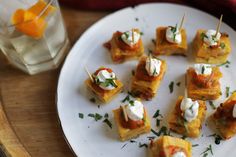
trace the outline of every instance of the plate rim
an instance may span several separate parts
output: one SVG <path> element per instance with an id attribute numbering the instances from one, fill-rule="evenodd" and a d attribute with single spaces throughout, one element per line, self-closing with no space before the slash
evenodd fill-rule
<path id="1" fill-rule="evenodd" d="M 57 116 L 58 121 L 65 141 L 69 147 L 72 152 L 74 156 L 78 156 L 80 154 L 76 154 L 76 153 L 69 141 L 67 137 L 63 125 L 62 127 L 62 123 L 59 111 L 59 100 L 58 96 L 60 85 L 62 82 L 62 76 L 65 70 L 65 68 L 68 63 L 69 58 L 71 58 L 71 54 L 72 55 L 77 52 L 75 51 L 74 53 L 74 50 L 83 37 L 87 34 L 98 24 L 104 20 L 117 13 L 121 12 L 125 10 L 132 9 L 140 6 L 151 5 L 169 5 L 173 6 L 184 7 L 200 12 L 204 13 L 213 18 L 218 19 L 216 16 L 203 10 L 201 10 L 192 6 L 189 6 L 185 4 L 172 3 L 168 2 L 149 2 L 145 3 L 141 3 L 137 5 L 133 6 L 129 6 L 112 12 L 106 15 L 98 20 L 87 28 L 74 43 L 72 47 L 68 53 L 64 61 L 59 73 L 58 78 L 56 91 L 55 95 L 55 99 Z M 236 30 L 231 27 L 231 26 L 224 22 L 223 23 L 233 31 L 236 33 Z"/>

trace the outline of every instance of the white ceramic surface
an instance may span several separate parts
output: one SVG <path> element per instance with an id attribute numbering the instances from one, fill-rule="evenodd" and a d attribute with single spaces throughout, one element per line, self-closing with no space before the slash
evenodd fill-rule
<path id="1" fill-rule="evenodd" d="M 210 15 L 195 9 L 184 6 L 162 3 L 147 4 L 141 5 L 132 8 L 126 8 L 116 12 L 104 18 L 96 23 L 85 32 L 71 50 L 62 69 L 58 84 L 57 99 L 57 106 L 62 128 L 68 142 L 77 156 L 84 157 L 118 157 L 122 156 L 137 157 L 144 157 L 148 155 L 145 147 L 139 148 L 139 142 L 144 143 L 148 142 L 147 136 L 153 136 L 153 133 L 147 134 L 135 139 L 138 143 L 123 142 L 119 141 L 115 123 L 114 125 L 112 110 L 120 106 L 121 101 L 126 95 L 131 76 L 131 72 L 137 64 L 137 61 L 130 61 L 123 64 L 113 64 L 108 51 L 102 45 L 111 38 L 113 32 L 118 30 L 123 31 L 133 28 L 140 28 L 144 34 L 143 39 L 146 52 L 150 49 L 154 49 L 151 39 L 155 38 L 155 31 L 156 27 L 161 26 L 174 25 L 179 22 L 184 13 L 186 14 L 186 21 L 183 26 L 187 29 L 188 43 L 192 41 L 197 29 L 201 28 L 208 29 L 216 27 L 218 20 Z M 174 56 L 161 56 L 161 58 L 166 60 L 168 65 L 168 69 L 158 91 L 158 95 L 151 101 L 143 102 L 147 108 L 151 118 L 157 109 L 160 109 L 161 113 L 164 117 L 161 124 L 166 126 L 167 118 L 172 110 L 178 96 L 184 94 L 184 75 L 187 68 L 193 64 L 193 60 L 190 49 L 188 57 Z M 93 97 L 88 93 L 84 84 L 84 80 L 88 78 L 84 69 L 85 65 L 92 72 L 96 70 L 99 66 L 105 66 L 113 69 L 121 81 L 125 83 L 125 92 L 120 94 L 111 102 L 98 108 L 97 105 L 88 100 Z M 234 157 L 236 153 L 234 147 L 236 144 L 236 137 L 217 145 L 214 142 L 214 138 L 205 137 L 215 132 L 203 123 L 202 136 L 197 139 L 193 139 L 187 138 L 194 144 L 199 144 L 199 146 L 193 148 L 193 157 L 199 157 L 201 152 L 203 152 L 210 143 L 213 148 L 214 157 L 221 157 L 226 154 L 229 157 Z M 218 106 L 225 98 L 225 87 L 229 85 L 231 91 L 236 90 L 236 84 L 234 80 L 236 76 L 235 70 L 236 64 L 233 60 L 236 56 L 234 52 L 236 48 L 232 43 L 232 53 L 229 58 L 231 62 L 229 68 L 221 67 L 224 76 L 221 80 L 222 90 L 223 95 L 220 99 L 214 102 Z M 86 115 L 90 113 L 109 114 L 109 118 L 113 124 L 113 128 L 111 129 L 101 121 L 96 122 L 91 118 Z M 236 32 L 227 25 L 223 23 L 221 29 L 222 32 L 227 32 L 230 36 L 231 42 L 236 44 Z M 174 85 L 174 91 L 171 95 L 168 87 L 171 81 L 177 82 L 181 82 L 180 87 Z M 159 128 L 155 127 L 155 119 L 152 118 L 152 128 L 158 132 Z M 208 104 L 207 118 L 213 111 Z M 84 113 L 84 119 L 79 118 L 78 113 Z M 174 135 L 181 138 L 181 135 Z M 134 20 L 138 17 L 138 21 Z"/>

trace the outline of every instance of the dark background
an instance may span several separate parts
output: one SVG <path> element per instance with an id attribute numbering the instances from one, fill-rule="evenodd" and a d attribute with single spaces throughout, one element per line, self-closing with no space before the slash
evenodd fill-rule
<path id="1" fill-rule="evenodd" d="M 154 2 L 167 2 L 185 5 L 193 7 L 202 10 L 211 14 L 219 18 L 222 13 L 224 16 L 223 21 L 229 25 L 236 30 L 236 0 L 59 0 L 62 5 L 64 5 L 75 8 L 76 9 L 88 10 L 99 11 L 113 11 L 129 6 L 133 6 L 141 3 Z"/>

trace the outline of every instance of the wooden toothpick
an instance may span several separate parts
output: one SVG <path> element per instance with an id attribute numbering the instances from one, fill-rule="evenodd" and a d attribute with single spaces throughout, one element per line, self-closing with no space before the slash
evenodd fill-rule
<path id="1" fill-rule="evenodd" d="M 94 80 L 92 76 L 88 70 L 86 66 L 85 65 L 85 70 L 87 73 L 91 81 L 94 82 Z"/>
<path id="2" fill-rule="evenodd" d="M 185 19 L 185 14 L 184 14 L 181 20 L 181 24 L 180 25 L 179 30 L 181 30 Z"/>
<path id="3" fill-rule="evenodd" d="M 120 107 L 122 110 L 124 117 L 124 118 L 127 123 L 128 120 L 128 116 L 126 112 L 125 107 L 121 105 Z"/>
<path id="4" fill-rule="evenodd" d="M 149 70 L 151 73 L 151 61 L 152 57 L 150 53 L 149 54 L 148 58 L 149 60 Z"/>
<path id="5" fill-rule="evenodd" d="M 216 33 L 215 35 L 216 37 L 219 32 L 222 22 L 223 14 L 221 14 L 221 16 L 217 26 Z"/>

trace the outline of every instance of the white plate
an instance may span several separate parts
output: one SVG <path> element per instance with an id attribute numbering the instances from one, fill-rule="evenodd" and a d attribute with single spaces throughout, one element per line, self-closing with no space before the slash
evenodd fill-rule
<path id="1" fill-rule="evenodd" d="M 175 25 L 180 20 L 184 13 L 186 14 L 186 21 L 183 26 L 187 29 L 188 43 L 192 41 L 197 29 L 215 29 L 218 19 L 208 14 L 198 10 L 184 6 L 162 3 L 148 4 L 140 5 L 134 8 L 126 8 L 116 12 L 100 20 L 85 32 L 74 46 L 67 58 L 60 75 L 57 94 L 57 104 L 59 117 L 65 136 L 76 155 L 82 157 L 118 157 L 122 156 L 137 157 L 145 157 L 147 153 L 145 147 L 139 148 L 139 142 L 144 143 L 148 142 L 147 136 L 153 136 L 153 133 L 143 135 L 136 139 L 137 143 L 124 142 L 120 142 L 118 136 L 115 124 L 114 125 L 112 110 L 116 108 L 121 104 L 121 100 L 126 96 L 126 93 L 121 93 L 110 103 L 98 108 L 97 105 L 88 100 L 93 96 L 89 95 L 84 84 L 84 80 L 88 78 L 84 69 L 85 65 L 92 72 L 102 65 L 113 69 L 121 81 L 125 83 L 125 91 L 127 92 L 131 76 L 131 71 L 136 68 L 137 61 L 132 61 L 121 64 L 113 64 L 108 51 L 102 45 L 111 38 L 113 32 L 118 30 L 123 31 L 133 28 L 139 28 L 144 32 L 143 39 L 146 50 L 154 48 L 151 39 L 155 38 L 155 31 L 156 27 L 161 26 Z M 159 88 L 158 95 L 151 101 L 143 102 L 147 108 L 150 116 L 154 114 L 157 109 L 160 109 L 161 113 L 164 117 L 161 125 L 165 125 L 168 116 L 173 109 L 178 96 L 184 94 L 184 75 L 187 68 L 193 64 L 192 57 L 171 56 L 167 57 L 162 56 L 161 58 L 166 60 L 168 65 L 168 70 Z M 206 136 L 215 133 L 204 124 L 202 131 L 203 136 L 195 140 L 188 138 L 193 144 L 199 144 L 199 146 L 193 148 L 193 156 L 197 157 L 211 144 L 213 148 L 214 157 L 220 157 L 227 153 L 227 157 L 235 157 L 236 149 L 233 148 L 236 144 L 236 137 L 217 145 L 214 143 L 214 139 Z M 236 58 L 236 54 L 232 53 L 229 58 L 231 63 L 229 68 L 221 67 L 224 76 L 221 80 L 222 90 L 223 96 L 214 103 L 218 105 L 225 99 L 225 90 L 226 86 L 230 86 L 231 91 L 236 89 L 236 85 L 234 80 L 236 77 L 235 69 L 236 63 L 231 59 Z M 107 112 L 113 125 L 112 130 L 101 121 L 96 122 L 91 118 L 86 115 L 90 113 L 99 113 L 103 115 Z M 233 53 L 235 50 L 236 34 L 230 27 L 223 23 L 221 29 L 222 32 L 227 32 L 230 36 Z M 180 87 L 174 86 L 174 91 L 171 95 L 168 87 L 171 81 L 177 82 L 181 82 Z M 152 128 L 158 130 L 159 128 L 155 127 L 155 119 L 152 118 Z M 213 111 L 209 105 L 207 118 Z M 84 113 L 84 119 L 79 118 L 78 113 Z M 138 17 L 138 21 L 134 20 Z M 181 137 L 179 134 L 175 136 Z"/>

